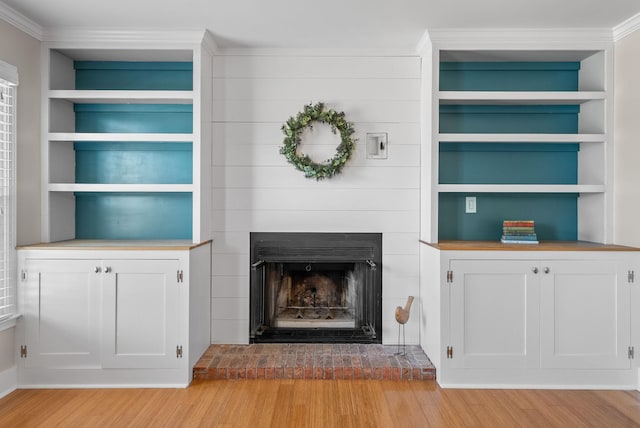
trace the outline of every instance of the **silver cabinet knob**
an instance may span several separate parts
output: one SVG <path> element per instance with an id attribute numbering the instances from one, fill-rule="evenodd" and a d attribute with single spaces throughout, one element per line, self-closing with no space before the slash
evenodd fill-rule
<path id="1" fill-rule="evenodd" d="M 101 272 L 101 268 L 98 266 L 97 265 L 94 269 L 95 274 L 96 273 L 100 273 Z"/>
<path id="2" fill-rule="evenodd" d="M 106 272 L 104 273 L 110 273 L 112 271 L 111 267 L 107 267 L 109 266 L 105 267 L 104 271 Z"/>
<path id="3" fill-rule="evenodd" d="M 550 270 L 549 267 L 545 267 L 544 269 L 544 273 L 547 274 L 551 271 Z"/>
<path id="4" fill-rule="evenodd" d="M 537 267 L 533 267 L 535 268 L 532 268 L 532 272 L 535 274 L 537 274 L 539 271 Z"/>

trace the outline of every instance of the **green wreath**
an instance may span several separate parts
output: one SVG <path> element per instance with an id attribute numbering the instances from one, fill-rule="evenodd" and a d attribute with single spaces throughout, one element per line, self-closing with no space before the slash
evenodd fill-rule
<path id="1" fill-rule="evenodd" d="M 345 120 L 343 112 L 337 112 L 333 110 L 326 110 L 321 102 L 314 105 L 305 105 L 303 111 L 288 119 L 282 127 L 285 137 L 280 151 L 292 165 L 304 173 L 307 178 L 314 178 L 318 180 L 331 177 L 339 173 L 350 157 L 356 141 L 351 137 L 354 132 L 353 125 Z M 301 141 L 301 134 L 306 127 L 313 128 L 312 122 L 326 123 L 331 126 L 331 130 L 335 134 L 340 133 L 341 142 L 336 149 L 336 155 L 322 163 L 315 163 L 308 155 L 297 152 Z"/>

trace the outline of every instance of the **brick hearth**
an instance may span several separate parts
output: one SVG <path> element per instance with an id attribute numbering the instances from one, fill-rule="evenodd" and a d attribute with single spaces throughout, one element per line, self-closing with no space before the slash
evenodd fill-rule
<path id="1" fill-rule="evenodd" d="M 363 379 L 386 380 L 435 380 L 435 368 L 419 346 L 406 346 L 406 355 L 395 355 L 398 346 L 371 344 L 252 344 L 250 345 L 211 345 L 196 364 L 193 371 L 194 379 L 208 380 L 231 379 Z"/>

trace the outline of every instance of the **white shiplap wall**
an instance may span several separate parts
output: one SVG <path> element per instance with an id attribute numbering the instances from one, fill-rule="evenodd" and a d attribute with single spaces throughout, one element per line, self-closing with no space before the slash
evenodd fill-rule
<path id="1" fill-rule="evenodd" d="M 383 232 L 383 341 L 390 344 L 397 343 L 397 327 L 393 315 L 396 305 L 404 305 L 408 295 L 419 295 L 420 113 L 420 58 L 416 56 L 368 56 L 312 55 L 294 52 L 262 53 L 227 52 L 214 57 L 214 90 L 212 182 L 213 198 L 212 220 L 214 241 L 212 292 L 212 343 L 248 343 L 249 308 L 249 232 Z M 326 107 L 345 112 L 347 120 L 354 123 L 357 144 L 353 156 L 340 175 L 320 182 L 306 178 L 278 153 L 283 139 L 281 125 L 310 102 L 324 102 Z M 389 140 L 388 160 L 366 159 L 365 142 L 366 132 L 387 132 Z M 418 304 L 414 304 L 406 329 L 407 343 L 419 344 Z M 335 148 L 336 141 L 326 143 Z"/>

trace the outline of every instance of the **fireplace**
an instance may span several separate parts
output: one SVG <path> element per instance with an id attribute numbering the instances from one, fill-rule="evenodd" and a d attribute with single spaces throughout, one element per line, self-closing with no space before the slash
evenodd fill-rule
<path id="1" fill-rule="evenodd" d="M 250 339 L 252 343 L 267 342 L 352 343 L 382 343 L 381 330 L 382 270 L 382 235 L 370 233 L 251 233 L 250 312 Z"/>

